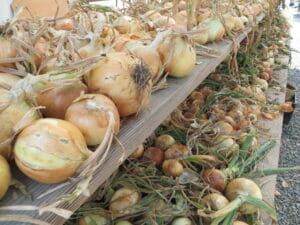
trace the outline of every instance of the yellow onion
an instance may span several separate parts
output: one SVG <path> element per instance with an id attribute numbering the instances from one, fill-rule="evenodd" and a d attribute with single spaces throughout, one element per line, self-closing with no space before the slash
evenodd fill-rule
<path id="1" fill-rule="evenodd" d="M 12 88 L 21 78 L 15 75 L 10 74 L 6 73 L 0 73 L 0 88 L 8 89 L 8 90 Z"/>
<path id="2" fill-rule="evenodd" d="M 194 41 L 199 44 L 202 45 L 206 44 L 208 41 L 209 36 L 209 32 L 208 30 L 204 30 L 200 32 L 191 36 L 191 37 L 193 40 Z M 201 29 L 201 26 L 197 26 L 193 28 L 193 30 L 197 30 Z"/>
<path id="3" fill-rule="evenodd" d="M 131 26 L 130 22 L 132 19 L 131 17 L 127 16 L 122 16 L 120 17 L 119 17 L 114 21 L 113 26 L 117 29 L 119 33 L 123 34 L 128 33 L 130 32 L 130 28 Z"/>
<path id="4" fill-rule="evenodd" d="M 212 14 L 211 9 L 207 8 L 202 8 L 204 9 L 199 9 L 199 15 L 197 17 L 197 22 L 200 23 L 206 20 L 207 19 L 212 17 Z"/>
<path id="5" fill-rule="evenodd" d="M 220 134 L 229 135 L 233 132 L 233 128 L 228 122 L 222 121 L 218 121 L 218 122 L 214 124 L 214 128 L 216 131 L 217 132 Z"/>
<path id="6" fill-rule="evenodd" d="M 56 21 L 55 25 L 55 29 L 57 30 L 61 30 L 72 31 L 74 28 L 74 23 L 73 19 L 69 18 L 64 18 L 66 19 L 61 19 Z"/>
<path id="7" fill-rule="evenodd" d="M 235 27 L 236 21 L 236 17 L 232 15 L 229 13 L 228 13 L 224 15 L 223 14 L 224 24 L 227 30 L 232 31 Z"/>
<path id="8" fill-rule="evenodd" d="M 213 150 L 223 155 L 224 156 L 228 156 L 232 154 L 238 150 L 239 148 L 239 147 L 235 141 L 231 138 L 225 135 L 219 135 L 216 140 L 214 140 L 215 145 L 212 146 L 212 150 Z"/>
<path id="9" fill-rule="evenodd" d="M 119 37 L 120 34 L 119 33 L 114 27 L 108 26 L 103 26 L 102 32 L 100 36 L 102 39 L 104 44 L 107 46 L 111 45 L 112 43 L 115 39 L 115 38 Z"/>
<path id="10" fill-rule="evenodd" d="M 169 160 L 165 160 L 162 165 L 162 168 L 164 172 L 167 176 L 172 176 L 177 177 L 181 175 L 184 171 L 183 165 L 177 160 L 175 159 L 167 159 Z"/>
<path id="11" fill-rule="evenodd" d="M 78 52 L 81 58 L 83 58 L 83 59 L 95 56 L 97 56 L 101 55 L 104 51 L 105 45 L 105 41 L 103 38 L 99 38 L 99 39 L 92 40 L 87 44 L 78 49 Z"/>
<path id="12" fill-rule="evenodd" d="M 132 40 L 129 35 L 124 34 L 122 35 L 121 35 L 116 38 L 115 39 L 113 45 L 115 51 L 124 51 L 126 50 L 126 46 L 131 40 L 132 42 Z"/>
<path id="13" fill-rule="evenodd" d="M 57 183 L 65 180 L 74 174 L 79 166 L 87 159 L 91 152 L 87 148 L 84 138 L 79 129 L 69 122 L 58 119 L 40 119 L 33 124 L 27 127 L 18 135 L 14 148 L 14 154 L 16 163 L 19 169 L 27 176 L 37 181 L 44 183 Z"/>
<path id="14" fill-rule="evenodd" d="M 127 53 L 119 52 L 109 53 L 106 58 L 99 61 L 94 69 L 88 74 L 87 78 L 88 88 L 90 92 L 103 94 L 109 96 L 115 103 L 121 116 L 126 116 L 134 114 L 145 108 L 148 104 L 151 92 L 152 83 L 151 80 L 151 74 L 148 68 L 141 60 L 134 56 Z"/>
<path id="15" fill-rule="evenodd" d="M 179 144 L 173 144 L 172 146 L 165 151 L 164 156 L 165 154 L 165 159 L 176 159 L 184 156 L 188 154 L 187 147 L 185 145 Z"/>
<path id="16" fill-rule="evenodd" d="M 261 88 L 265 91 L 268 89 L 268 83 L 265 79 L 261 79 L 261 78 L 256 77 L 254 78 L 253 78 L 252 82 L 255 86 L 256 85 Z"/>
<path id="17" fill-rule="evenodd" d="M 128 221 L 124 220 L 120 221 L 119 221 L 114 225 L 134 225 Z"/>
<path id="18" fill-rule="evenodd" d="M 0 155 L 5 156 L 3 157 L 9 158 L 12 149 L 11 142 L 14 136 L 13 137 L 15 131 L 14 129 L 22 120 L 22 124 L 26 125 L 26 124 L 31 122 L 39 118 L 39 114 L 32 108 L 34 107 L 23 99 L 13 100 L 11 95 L 6 90 L 0 89 L 0 107 L 3 103 L 4 108 L 6 105 L 7 107 L 0 111 L 0 125 L 1 129 L 0 136 Z M 30 111 L 32 110 L 34 110 L 31 114 Z"/>
<path id="19" fill-rule="evenodd" d="M 43 115 L 47 117 L 51 117 L 63 119 L 65 115 L 67 108 L 71 105 L 74 100 L 80 96 L 80 94 L 86 92 L 87 88 L 80 80 L 76 79 L 66 79 L 60 80 L 55 80 L 44 83 L 45 87 L 42 87 L 42 90 L 37 92 L 36 100 L 38 105 L 46 107 L 41 110 Z"/>
<path id="20" fill-rule="evenodd" d="M 162 135 L 158 136 L 155 140 L 155 146 L 165 151 L 166 150 L 174 144 L 176 143 L 175 139 L 172 136 L 168 135 Z"/>
<path id="21" fill-rule="evenodd" d="M 205 28 L 208 29 L 208 42 L 211 42 L 221 40 L 225 34 L 225 29 L 223 25 L 217 17 L 213 17 L 204 21 L 199 25 L 201 28 Z"/>
<path id="22" fill-rule="evenodd" d="M 15 58 L 17 55 L 17 50 L 14 48 L 12 43 L 8 39 L 1 37 L 0 38 L 0 60 L 10 58 Z M 14 63 L 0 63 L 0 66 L 5 67 L 15 68 Z"/>
<path id="23" fill-rule="evenodd" d="M 224 191 L 227 185 L 227 177 L 222 170 L 214 169 L 205 169 L 202 173 L 202 178 L 206 184 L 207 184 L 211 187 L 221 192 Z"/>
<path id="24" fill-rule="evenodd" d="M 229 204 L 229 202 L 227 198 L 223 195 L 218 193 L 212 193 L 205 195 L 201 200 L 202 204 L 203 203 L 211 209 L 217 211 L 225 207 L 225 206 Z"/>
<path id="25" fill-rule="evenodd" d="M 131 154 L 130 158 L 134 158 L 137 159 L 142 157 L 144 153 L 144 145 L 142 144 L 140 145 L 139 145 L 137 149 Z"/>
<path id="26" fill-rule="evenodd" d="M 0 201 L 3 198 L 7 191 L 11 181 L 11 173 L 10 168 L 8 163 L 4 157 L 0 155 L 0 189 Z"/>
<path id="27" fill-rule="evenodd" d="M 137 204 L 140 198 L 138 191 L 133 189 L 127 188 L 124 187 L 116 191 L 111 198 L 109 208 L 111 212 L 116 213 L 124 213 L 130 210 L 133 206 Z"/>
<path id="28" fill-rule="evenodd" d="M 79 225 L 110 225 L 110 221 L 105 217 L 100 214 L 90 213 L 89 214 L 85 214 L 84 216 L 80 218 L 79 223 Z"/>
<path id="29" fill-rule="evenodd" d="M 192 225 L 192 221 L 188 218 L 186 217 L 178 217 L 180 218 L 176 218 L 171 224 L 172 225 Z"/>
<path id="30" fill-rule="evenodd" d="M 186 27 L 187 25 L 187 14 L 186 10 L 183 10 L 179 12 L 175 15 L 173 17 L 176 23 L 176 25 L 180 25 Z"/>
<path id="31" fill-rule="evenodd" d="M 246 223 L 241 221 L 235 221 L 234 220 L 233 225 L 250 225 Z"/>
<path id="32" fill-rule="evenodd" d="M 156 147 L 151 147 L 147 148 L 144 154 L 144 157 L 151 160 L 152 161 L 158 166 L 161 165 L 164 160 L 164 152 L 160 149 Z"/>
<path id="33" fill-rule="evenodd" d="M 172 26 L 176 24 L 176 21 L 171 17 L 166 16 L 162 16 L 157 18 L 153 21 L 153 24 L 157 27 L 168 27 Z"/>
<path id="34" fill-rule="evenodd" d="M 262 199 L 262 193 L 260 189 L 256 183 L 251 180 L 244 178 L 236 178 L 228 183 L 225 193 L 227 198 L 231 201 L 235 199 L 240 196 L 250 196 L 254 197 L 258 199 Z M 239 211 L 243 214 L 250 214 L 255 213 L 258 209 L 257 207 L 253 205 L 248 203 L 244 203 L 239 209 Z"/>
<path id="35" fill-rule="evenodd" d="M 182 37 L 177 36 L 172 39 L 173 38 L 168 38 L 162 43 L 161 44 L 158 49 L 159 53 L 160 53 L 163 64 L 167 64 L 164 72 L 168 72 L 170 76 L 177 77 L 184 77 L 191 73 L 195 65 L 196 61 L 196 54 L 195 50 L 188 40 Z"/>
<path id="36" fill-rule="evenodd" d="M 97 94 L 87 94 L 81 96 L 72 103 L 67 109 L 65 115 L 65 119 L 75 125 L 82 133 L 88 145 L 99 145 L 103 140 L 109 125 L 110 117 L 110 113 L 113 117 L 114 121 L 114 130 L 115 134 L 119 132 L 120 126 L 120 119 L 118 111 L 115 105 L 112 100 L 107 97 L 103 95 Z"/>
<path id="37" fill-rule="evenodd" d="M 37 42 L 34 47 L 35 50 L 34 55 L 34 61 L 37 68 L 39 68 L 41 64 L 42 64 L 46 57 L 48 52 L 50 49 L 50 43 L 45 39 L 41 37 Z"/>
<path id="38" fill-rule="evenodd" d="M 234 24 L 233 31 L 243 31 L 245 29 L 244 20 L 240 17 L 234 17 L 235 22 Z"/>
<path id="39" fill-rule="evenodd" d="M 131 41 L 126 44 L 126 48 L 133 54 L 142 60 L 146 65 L 149 69 L 151 74 L 152 79 L 155 79 L 162 67 L 162 64 L 159 53 L 153 48 L 150 47 L 152 46 L 143 45 L 142 42 L 135 41 Z"/>

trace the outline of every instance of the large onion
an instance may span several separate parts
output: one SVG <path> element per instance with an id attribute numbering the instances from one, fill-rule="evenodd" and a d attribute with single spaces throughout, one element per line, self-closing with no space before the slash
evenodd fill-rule
<path id="1" fill-rule="evenodd" d="M 36 100 L 39 106 L 44 106 L 45 108 L 41 110 L 44 116 L 58 118 L 63 119 L 65 115 L 67 109 L 75 99 L 79 97 L 81 93 L 83 93 L 88 89 L 80 80 L 76 79 L 67 79 L 65 80 L 57 80 L 46 83 L 42 90 L 37 93 Z"/>
<path id="2" fill-rule="evenodd" d="M 70 122 L 74 124 L 83 134 L 88 145 L 97 145 L 101 143 L 104 137 L 106 132 L 109 125 L 110 117 L 110 112 L 114 119 L 115 124 L 114 129 L 115 133 L 119 132 L 120 124 L 120 120 L 118 111 L 114 103 L 107 97 L 103 95 L 97 94 L 87 94 L 74 101 L 68 108 L 65 115 L 65 119 Z"/>
<path id="3" fill-rule="evenodd" d="M 115 52 L 107 54 L 107 58 L 100 60 L 97 65 L 89 74 L 87 78 L 88 87 L 90 92 L 103 94 L 109 96 L 115 103 L 121 116 L 127 116 L 136 113 L 148 105 L 152 85 L 150 72 L 148 68 L 141 60 L 134 56 L 127 53 L 119 52 Z"/>
<path id="4" fill-rule="evenodd" d="M 13 46 L 11 42 L 7 39 L 2 37 L 0 37 L 0 60 L 10 58 L 15 58 L 17 55 L 17 51 Z M 13 68 L 14 67 L 14 63 L 0 63 L 0 66 L 5 67 L 9 67 Z"/>
<path id="5" fill-rule="evenodd" d="M 162 62 L 167 65 L 166 66 L 165 70 L 167 73 L 168 71 L 171 76 L 176 77 L 183 77 L 188 75 L 193 69 L 195 65 L 196 61 L 196 53 L 193 47 L 188 40 L 182 37 L 177 37 L 172 38 L 168 38 L 159 46 L 158 50 L 161 56 Z"/>
<path id="6" fill-rule="evenodd" d="M 131 207 L 132 207 L 137 204 L 140 198 L 140 196 L 138 192 L 136 190 L 127 188 L 121 188 L 115 192 L 110 201 L 110 204 L 109 209 L 114 213 L 123 213 L 131 209 Z"/>
<path id="7" fill-rule="evenodd" d="M 57 119 L 41 119 L 24 129 L 17 138 L 14 148 L 14 154 L 16 163 L 18 167 L 24 174 L 37 181 L 45 183 L 57 183 L 65 180 L 74 174 L 79 166 L 87 159 L 91 152 L 87 148 L 84 138 L 79 129 L 69 122 Z"/>
<path id="8" fill-rule="evenodd" d="M 0 136 L 0 155 L 1 155 L 7 158 L 11 155 L 11 142 L 14 136 L 13 137 L 15 131 L 14 129 L 17 124 L 22 121 L 22 126 L 33 121 L 39 117 L 39 115 L 33 108 L 30 104 L 25 101 L 21 99 L 16 101 L 12 100 L 12 96 L 4 89 L 0 89 L 0 106 L 6 107 L 0 111 L 0 125 L 1 129 Z M 30 112 L 32 109 L 32 113 Z"/>
<path id="9" fill-rule="evenodd" d="M 262 199 L 262 193 L 260 189 L 256 183 L 251 180 L 244 178 L 238 178 L 229 182 L 226 189 L 225 193 L 227 198 L 231 201 L 240 196 L 251 196 L 260 199 Z M 239 209 L 239 211 L 243 214 L 251 214 L 257 211 L 258 209 L 257 207 L 253 205 L 248 203 L 244 203 Z"/>
<path id="10" fill-rule="evenodd" d="M 12 87 L 20 80 L 20 76 L 19 78 L 18 76 L 6 73 L 0 73 L 0 88 L 10 89 Z"/>
<path id="11" fill-rule="evenodd" d="M 4 157 L 0 155 L 0 189 L 0 201 L 3 198 L 7 191 L 11 181 L 11 173 L 10 168 L 8 163 Z"/>

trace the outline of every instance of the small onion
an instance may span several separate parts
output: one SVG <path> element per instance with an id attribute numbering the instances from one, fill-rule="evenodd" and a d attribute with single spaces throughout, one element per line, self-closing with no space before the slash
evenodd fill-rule
<path id="1" fill-rule="evenodd" d="M 177 77 L 183 77 L 188 75 L 193 69 L 196 63 L 196 54 L 195 50 L 188 40 L 178 36 L 173 39 L 171 38 L 167 39 L 162 43 L 160 45 L 158 49 L 159 54 L 160 53 L 163 64 L 167 63 L 165 70 L 165 72 L 169 72 L 170 76 Z"/>
<path id="2" fill-rule="evenodd" d="M 133 225 L 133 224 L 126 220 L 123 220 L 118 222 L 114 225 Z"/>
<path id="3" fill-rule="evenodd" d="M 87 148 L 84 138 L 79 129 L 69 122 L 57 119 L 40 119 L 33 124 L 25 128 L 18 136 L 14 148 L 14 153 L 16 164 L 21 171 L 29 177 L 37 181 L 45 183 L 57 183 L 65 180 L 74 174 L 79 166 L 87 159 L 91 152 Z"/>
<path id="4" fill-rule="evenodd" d="M 172 136 L 168 135 L 162 135 L 158 136 L 155 140 L 155 146 L 161 149 L 162 150 L 166 150 L 174 144 L 176 143 L 175 139 Z"/>
<path id="5" fill-rule="evenodd" d="M 219 121 L 214 125 L 214 129 L 216 129 L 216 130 L 219 134 L 230 135 L 233 131 L 233 127 L 227 122 L 223 121 Z"/>
<path id="6" fill-rule="evenodd" d="M 97 94 L 87 94 L 81 96 L 72 103 L 68 108 L 65 115 L 65 119 L 75 125 L 83 134 L 88 145 L 99 145 L 102 141 L 106 133 L 107 129 L 109 125 L 110 117 L 110 113 L 112 114 L 114 121 L 114 133 L 118 133 L 120 126 L 120 119 L 118 111 L 115 105 L 112 100 L 107 97 L 103 95 Z"/>
<path id="7" fill-rule="evenodd" d="M 172 146 L 165 151 L 164 156 L 165 154 L 165 157 L 166 161 L 168 159 L 176 159 L 182 157 L 188 153 L 187 151 L 187 147 L 185 145 L 179 144 L 173 144 Z"/>
<path id="8" fill-rule="evenodd" d="M 267 83 L 266 79 L 262 79 L 257 77 L 254 77 L 252 81 L 254 85 L 256 85 L 260 87 L 265 91 L 268 89 L 268 81 Z"/>
<path id="9" fill-rule="evenodd" d="M 211 209 L 217 211 L 223 208 L 227 205 L 229 204 L 229 202 L 227 198 L 223 195 L 218 193 L 210 193 L 203 197 L 201 201 Z"/>
<path id="10" fill-rule="evenodd" d="M 110 225 L 110 221 L 105 217 L 98 214 L 90 213 L 89 214 L 85 214 L 84 216 L 80 218 L 79 223 L 79 225 Z"/>
<path id="11" fill-rule="evenodd" d="M 13 46 L 13 44 L 9 40 L 2 37 L 0 37 L 0 60 L 10 58 L 15 58 L 17 55 L 17 51 Z M 0 66 L 5 67 L 15 68 L 14 63 L 0 63 Z"/>
<path id="12" fill-rule="evenodd" d="M 177 177 L 181 175 L 184 171 L 183 165 L 178 161 L 174 159 L 168 159 L 163 162 L 162 168 L 165 174 L 169 176 L 172 176 Z"/>
<path id="13" fill-rule="evenodd" d="M 189 218 L 185 217 L 179 217 L 181 218 L 176 218 L 172 223 L 171 225 L 192 225 L 192 222 Z"/>
<path id="14" fill-rule="evenodd" d="M 142 157 L 144 153 L 144 145 L 142 144 L 138 146 L 138 148 L 133 152 L 135 153 L 132 153 L 130 157 L 133 158 L 137 159 Z"/>
<path id="15" fill-rule="evenodd" d="M 231 138 L 225 135 L 219 135 L 216 140 L 214 140 L 215 145 L 212 146 L 212 150 L 213 150 L 223 155 L 224 156 L 228 156 L 232 154 L 238 150 L 236 142 Z"/>
<path id="16" fill-rule="evenodd" d="M 71 105 L 74 100 L 80 96 L 80 94 L 86 92 L 87 88 L 80 80 L 76 79 L 68 79 L 64 80 L 57 80 L 49 82 L 46 85 L 43 89 L 37 93 L 36 100 L 38 105 L 46 107 L 41 110 L 44 116 L 58 118 L 63 119 L 65 115 L 67 108 Z"/>
<path id="17" fill-rule="evenodd" d="M 211 187 L 219 191 L 224 191 L 227 185 L 227 178 L 223 171 L 216 169 L 207 169 L 202 172 L 202 177 L 205 183 L 206 183 Z"/>
<path id="18" fill-rule="evenodd" d="M 89 74 L 87 77 L 88 88 L 90 92 L 103 94 L 109 96 L 115 103 L 121 116 L 126 116 L 134 114 L 143 109 L 148 105 L 152 86 L 150 70 L 148 68 L 141 60 L 134 56 L 121 52 L 116 52 L 114 53 L 109 53 L 106 58 L 99 61 L 94 69 Z"/>
<path id="19" fill-rule="evenodd" d="M 123 213 L 130 210 L 133 206 L 137 204 L 140 198 L 140 196 L 137 190 L 126 188 L 125 187 L 116 191 L 113 195 L 110 201 L 109 209 L 114 213 Z"/>
<path id="20" fill-rule="evenodd" d="M 11 181 L 11 173 L 10 168 L 8 163 L 4 157 L 0 155 L 0 189 L 0 201 L 3 198 L 7 191 Z"/>
<path id="21" fill-rule="evenodd" d="M 262 199 L 262 193 L 260 189 L 256 183 L 251 180 L 244 178 L 236 178 L 228 183 L 225 193 L 227 198 L 231 201 L 242 195 L 256 197 L 254 198 Z M 239 211 L 243 214 L 251 214 L 257 211 L 258 209 L 257 207 L 253 205 L 248 203 L 244 203 L 240 208 Z"/>
<path id="22" fill-rule="evenodd" d="M 144 154 L 144 157 L 149 159 L 153 161 L 155 164 L 156 165 L 158 166 L 162 164 L 164 160 L 164 152 L 160 149 L 156 147 L 151 147 L 147 148 Z"/>
<path id="23" fill-rule="evenodd" d="M 246 223 L 241 221 L 235 221 L 234 220 L 233 225 L 250 225 Z"/>
<path id="24" fill-rule="evenodd" d="M 8 89 L 8 90 L 12 88 L 21 78 L 15 75 L 10 74 L 6 73 L 0 73 L 0 88 Z"/>

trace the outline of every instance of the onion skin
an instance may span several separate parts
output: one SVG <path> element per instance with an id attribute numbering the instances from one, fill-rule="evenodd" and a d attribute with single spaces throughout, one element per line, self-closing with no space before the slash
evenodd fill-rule
<path id="1" fill-rule="evenodd" d="M 108 128 L 110 119 L 109 113 L 110 111 L 113 115 L 115 125 L 114 126 L 114 134 L 118 133 L 120 128 L 120 117 L 117 109 L 115 105 L 112 100 L 107 97 L 103 95 L 97 94 L 87 94 L 74 101 L 68 108 L 65 115 L 65 119 L 75 125 L 81 132 L 84 136 L 87 144 L 90 145 L 99 145 L 103 140 Z"/>
<path id="2" fill-rule="evenodd" d="M 126 188 L 121 188 L 115 192 L 110 201 L 110 204 L 109 209 L 114 213 L 123 213 L 125 212 L 138 203 L 140 196 L 137 190 Z"/>
<path id="3" fill-rule="evenodd" d="M 160 149 L 156 147 L 150 147 L 147 149 L 146 150 L 144 154 L 144 157 L 150 159 L 154 162 L 156 166 L 158 166 L 162 164 L 164 160 L 164 152 Z"/>
<path id="4" fill-rule="evenodd" d="M 15 49 L 10 41 L 4 38 L 0 37 L 0 60 L 10 58 L 15 58 L 17 55 L 17 50 Z M 0 66 L 5 67 L 13 68 L 15 67 L 14 63 L 0 63 Z"/>
<path id="5" fill-rule="evenodd" d="M 96 214 L 88 213 L 90 214 L 87 214 L 80 218 L 79 223 L 79 225 L 109 225 L 110 223 L 108 219 L 100 215 Z"/>
<path id="6" fill-rule="evenodd" d="M 149 101 L 152 84 L 150 70 L 136 57 L 122 52 L 108 53 L 107 58 L 100 60 L 94 69 L 89 74 L 87 78 L 89 92 L 103 94 L 108 96 L 113 100 L 117 107 L 119 112 L 122 117 L 134 114 L 147 107 Z"/>
<path id="7" fill-rule="evenodd" d="M 211 187 L 221 192 L 223 192 L 225 189 L 227 185 L 227 178 L 225 174 L 220 170 L 216 169 L 207 169 L 202 172 L 202 178 L 206 184 L 207 184 Z"/>
<path id="8" fill-rule="evenodd" d="M 56 30 L 60 30 L 71 31 L 74 29 L 74 21 L 70 18 L 67 18 L 63 19 L 56 21 L 55 28 Z"/>
<path id="9" fill-rule="evenodd" d="M 0 73 L 0 88 L 9 89 L 11 89 L 20 79 L 21 81 L 21 78 L 15 75 L 10 74 L 6 73 Z"/>
<path id="10" fill-rule="evenodd" d="M 165 151 L 166 150 L 174 144 L 176 143 L 175 139 L 172 136 L 168 135 L 162 135 L 158 136 L 155 140 L 155 146 Z"/>
<path id="11" fill-rule="evenodd" d="M 233 225 L 250 225 L 246 223 L 241 221 L 235 221 L 234 220 Z"/>
<path id="12" fill-rule="evenodd" d="M 6 193 L 11 182 L 11 173 L 10 168 L 8 163 L 4 157 L 0 155 L 0 181 L 1 179 L 0 186 L 0 201 L 3 198 Z"/>
<path id="13" fill-rule="evenodd" d="M 203 197 L 201 201 L 205 204 L 207 205 L 213 210 L 217 211 L 221 209 L 227 205 L 229 204 L 229 202 L 227 198 L 221 194 L 217 193 L 212 193 Z"/>
<path id="14" fill-rule="evenodd" d="M 74 100 L 80 96 L 80 94 L 86 92 L 87 88 L 81 81 L 76 79 L 77 80 L 60 80 L 49 82 L 49 87 L 37 93 L 36 102 L 37 100 L 38 105 L 46 107 L 43 109 L 41 109 L 42 113 L 45 117 L 50 117 L 62 119 L 64 118 L 67 108 L 71 105 Z"/>
<path id="15" fill-rule="evenodd" d="M 192 225 L 192 222 L 189 218 L 185 217 L 179 217 L 181 218 L 176 218 L 172 223 L 171 225 Z"/>
<path id="16" fill-rule="evenodd" d="M 39 68 L 42 63 L 44 60 L 46 56 L 46 52 L 50 49 L 50 45 L 48 41 L 41 37 L 35 45 L 34 47 L 35 51 L 34 56 L 34 61 L 37 68 Z"/>
<path id="17" fill-rule="evenodd" d="M 69 122 L 57 119 L 40 119 L 33 124 L 25 128 L 19 135 L 14 146 L 14 154 L 16 163 L 19 169 L 27 176 L 37 181 L 44 183 L 57 183 L 65 180 L 74 174 L 79 166 L 87 159 L 91 152 L 87 148 L 84 138 L 79 129 Z"/>
<path id="18" fill-rule="evenodd" d="M 191 44 L 188 41 L 181 37 L 176 37 L 172 40 L 173 39 L 168 39 L 164 42 L 160 44 L 158 48 L 158 52 L 160 53 L 163 64 L 167 63 L 165 70 L 165 72 L 168 72 L 170 76 L 179 78 L 184 77 L 191 73 L 196 63 L 196 54 L 195 50 Z"/>
<path id="19" fill-rule="evenodd" d="M 241 195 L 251 196 L 260 199 L 262 199 L 262 193 L 260 189 L 256 183 L 251 180 L 244 178 L 236 178 L 228 183 L 225 193 L 227 198 L 231 201 Z M 239 211 L 243 214 L 251 214 L 257 211 L 258 209 L 257 207 L 248 203 L 244 203 L 239 209 Z"/>
<path id="20" fill-rule="evenodd" d="M 185 145 L 179 144 L 173 144 L 172 146 L 165 151 L 164 156 L 165 154 L 165 157 L 166 161 L 168 159 L 176 159 L 182 157 L 188 153 L 187 151 L 187 147 Z"/>
<path id="21" fill-rule="evenodd" d="M 184 169 L 182 165 L 178 160 L 172 159 L 168 159 L 163 162 L 162 168 L 164 172 L 167 176 L 172 176 L 177 177 L 181 175 L 184 171 Z"/>

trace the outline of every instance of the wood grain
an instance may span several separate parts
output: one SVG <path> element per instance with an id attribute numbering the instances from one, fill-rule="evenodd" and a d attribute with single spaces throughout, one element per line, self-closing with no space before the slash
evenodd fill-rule
<path id="1" fill-rule="evenodd" d="M 207 45 L 208 47 L 218 51 L 217 57 L 208 57 L 200 56 L 196 59 L 199 63 L 194 69 L 190 75 L 184 78 L 178 79 L 168 78 L 169 87 L 165 89 L 155 92 L 152 96 L 151 103 L 147 110 L 143 111 L 136 117 L 128 119 L 123 125 L 118 137 L 126 150 L 125 154 L 127 158 L 161 123 L 204 79 L 229 55 L 233 47 L 233 42 L 228 40 Z M 105 162 L 96 172 L 88 190 L 92 193 L 106 180 L 107 180 L 123 161 L 121 159 L 122 153 L 122 149 L 118 144 L 114 143 Z M 33 201 L 20 195 L 14 197 L 12 191 L 0 202 L 0 206 L 21 205 L 40 205 L 61 195 L 69 193 L 73 190 L 75 185 L 70 184 L 66 187 L 61 189 L 42 199 L 34 199 Z M 23 175 L 15 168 L 14 176 L 25 184 L 30 192 L 36 197 L 51 189 L 56 187 L 56 185 L 51 185 L 41 184 L 33 181 Z M 19 218 L 23 214 L 32 216 L 56 225 L 64 224 L 65 219 L 51 213 L 47 213 L 40 215 L 34 212 L 21 212 L 17 212 Z M 80 196 L 75 201 L 62 204 L 60 207 L 73 211 L 79 208 L 88 198 L 84 196 Z M 250 28 L 236 37 L 239 42 L 243 40 L 251 30 Z M 11 214 L 15 212 L 0 211 L 0 213 L 7 213 Z M 258 19 L 259 22 L 265 15 L 261 15 Z M 14 224 L 24 224 L 22 223 L 7 223 L 7 225 Z"/>

